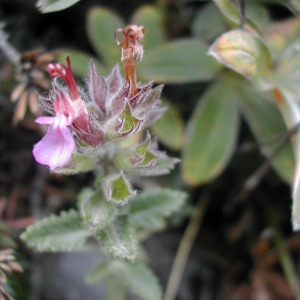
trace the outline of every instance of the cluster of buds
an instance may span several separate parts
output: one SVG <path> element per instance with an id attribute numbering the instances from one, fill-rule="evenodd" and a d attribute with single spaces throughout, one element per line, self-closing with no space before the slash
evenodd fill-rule
<path id="1" fill-rule="evenodd" d="M 40 124 L 48 124 L 48 129 L 45 136 L 34 146 L 33 153 L 36 160 L 40 163 L 49 166 L 52 171 L 60 171 L 63 167 L 71 166 L 74 159 L 84 159 L 84 157 L 96 157 L 95 163 L 101 166 L 101 162 L 109 160 L 110 168 L 119 171 L 118 175 L 108 177 L 109 187 L 113 186 L 114 181 L 124 178 L 123 182 L 130 195 L 131 189 L 123 173 L 132 173 L 142 175 L 155 175 L 167 173 L 176 161 L 169 158 L 163 153 L 157 150 L 157 142 L 151 138 L 150 133 L 144 130 L 163 114 L 166 108 L 162 107 L 160 97 L 162 86 L 153 87 L 153 82 L 142 84 L 136 81 L 135 62 L 141 60 L 143 53 L 141 42 L 145 28 L 132 25 L 116 31 L 122 33 L 122 41 L 117 40 L 117 44 L 122 47 L 122 60 L 124 67 L 124 79 L 118 66 L 113 69 L 109 76 L 105 78 L 98 74 L 95 66 L 91 61 L 86 79 L 87 88 L 79 89 L 72 73 L 70 59 L 67 57 L 67 66 L 57 63 L 48 64 L 48 70 L 53 80 L 52 89 L 47 97 L 39 96 L 40 105 L 53 116 L 38 117 L 36 122 Z M 119 142 L 132 136 L 139 131 L 141 137 L 138 142 L 125 146 Z M 113 196 L 114 192 L 108 189 L 105 194 Z"/>

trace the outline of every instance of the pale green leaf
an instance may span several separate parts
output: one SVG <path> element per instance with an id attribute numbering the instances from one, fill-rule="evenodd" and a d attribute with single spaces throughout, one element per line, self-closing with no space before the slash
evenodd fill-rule
<path id="1" fill-rule="evenodd" d="M 55 52 L 57 60 L 63 64 L 66 64 L 66 57 L 69 56 L 71 61 L 72 71 L 75 76 L 80 76 L 78 77 L 86 76 L 88 72 L 88 69 L 90 61 L 92 60 L 95 65 L 98 72 L 102 75 L 108 75 L 108 68 L 106 68 L 103 64 L 98 61 L 98 59 L 86 53 L 77 50 L 69 49 L 63 49 Z"/>
<path id="2" fill-rule="evenodd" d="M 144 300 L 162 300 L 162 290 L 160 285 L 157 279 L 153 273 L 143 262 L 139 262 L 131 263 L 114 260 L 106 263 L 102 263 L 90 271 L 87 277 L 87 281 L 90 283 L 95 283 L 101 280 L 105 282 L 116 282 L 118 286 L 114 286 L 115 289 L 120 286 L 122 287 L 125 286 L 131 290 L 135 294 Z M 106 290 L 112 290 L 113 286 L 109 286 Z M 117 299 L 123 299 L 121 298 L 114 298 Z"/>
<path id="3" fill-rule="evenodd" d="M 220 69 L 220 65 L 214 61 L 211 57 L 207 56 L 208 47 L 205 43 L 198 39 L 183 39 L 163 44 L 155 48 L 151 49 L 145 53 L 143 60 L 137 65 L 137 69 L 141 77 L 147 80 L 155 79 L 156 82 L 171 83 L 184 83 L 202 81 L 207 81 L 213 78 L 217 74 Z"/>
<path id="4" fill-rule="evenodd" d="M 109 67 L 113 67 L 117 63 L 121 61 L 121 48 L 117 44 L 114 38 L 114 35 L 117 29 L 124 27 L 124 24 L 120 17 L 115 14 L 111 11 L 103 7 L 96 7 L 92 8 L 88 14 L 87 23 L 87 31 L 89 39 L 94 49 L 100 56 L 103 60 Z"/>
<path id="5" fill-rule="evenodd" d="M 241 74 L 253 82 L 257 88 L 265 89 L 270 87 L 267 81 L 267 76 L 269 75 L 271 68 L 271 59 L 268 50 L 260 38 L 255 35 L 242 30 L 233 30 L 223 34 L 214 42 L 209 51 L 209 54 L 216 58 L 219 62 Z"/>
<path id="6" fill-rule="evenodd" d="M 104 283 L 106 294 L 107 300 L 126 300 L 126 287 L 122 280 L 119 278 L 118 274 L 119 268 L 118 270 L 119 261 L 107 261 L 101 263 L 95 267 L 90 270 L 86 276 L 86 282 L 90 284 L 94 284 L 100 281 Z"/>
<path id="7" fill-rule="evenodd" d="M 213 0 L 225 17 L 229 22 L 234 24 L 236 27 L 240 27 L 241 20 L 239 11 L 238 10 L 231 0 Z M 256 32 L 257 30 L 256 26 L 248 19 L 246 19 L 245 28 L 247 31 L 252 32 Z"/>
<path id="8" fill-rule="evenodd" d="M 84 225 L 91 231 L 95 231 L 104 229 L 105 227 L 113 221 L 114 217 L 114 205 L 106 200 L 102 192 L 100 191 L 91 193 L 90 189 L 85 189 L 80 193 L 79 198 L 79 204 L 80 214 L 83 220 Z"/>
<path id="9" fill-rule="evenodd" d="M 28 227 L 25 232 L 21 234 L 21 239 L 25 241 L 28 246 L 36 249 L 40 251 L 70 251 L 79 248 L 83 246 L 87 238 L 91 235 L 90 232 L 83 227 L 80 216 L 75 210 L 71 210 L 66 212 L 63 212 L 59 215 L 54 215 L 45 218 Z"/>
<path id="10" fill-rule="evenodd" d="M 155 228 L 157 224 L 161 222 L 164 218 L 168 217 L 173 213 L 179 210 L 184 203 L 187 198 L 187 194 L 183 192 L 178 190 L 162 189 L 158 189 L 154 190 L 144 191 L 134 197 L 130 203 L 130 207 L 129 214 L 131 221 L 137 226 L 143 228 Z"/>
<path id="11" fill-rule="evenodd" d="M 282 141 L 281 136 L 288 130 L 280 113 L 280 112 L 270 97 L 270 93 L 256 91 L 248 85 L 239 83 L 239 87 L 243 87 L 240 90 L 241 97 L 238 97 L 242 112 L 250 128 L 257 140 L 260 146 L 262 154 L 267 157 L 271 157 L 275 150 Z M 273 167 L 281 178 L 288 183 L 291 184 L 293 180 L 295 162 L 293 150 L 291 143 L 288 143 L 271 161 Z M 269 141 L 277 137 L 279 137 L 272 142 Z"/>
<path id="12" fill-rule="evenodd" d="M 37 4 L 36 5 L 42 13 L 47 13 L 54 12 L 58 11 L 63 10 L 71 6 L 80 1 L 81 0 L 38 0 Z"/>
<path id="13" fill-rule="evenodd" d="M 84 156 L 76 152 L 73 152 L 72 157 L 69 163 L 63 167 L 55 169 L 54 173 L 71 175 L 90 171 L 94 169 L 95 167 L 96 162 L 96 158 L 94 157 L 90 157 Z"/>
<path id="14" fill-rule="evenodd" d="M 182 171 L 183 177 L 189 185 L 197 185 L 205 183 L 214 179 L 225 169 L 235 149 L 239 126 L 239 114 L 236 106 L 234 89 L 230 82 L 220 81 L 215 84 L 206 92 L 204 96 L 199 99 L 199 104 L 195 109 L 191 118 L 188 124 L 185 136 L 186 138 L 184 145 L 182 156 Z"/>
<path id="15" fill-rule="evenodd" d="M 184 126 L 183 120 L 176 106 L 175 106 L 170 103 L 164 103 L 168 109 L 167 110 L 162 117 L 157 120 L 151 127 L 151 131 L 157 136 L 160 142 L 171 149 L 175 150 L 179 150 L 181 147 L 183 142 Z"/>
<path id="16" fill-rule="evenodd" d="M 192 24 L 192 31 L 193 35 L 198 37 L 206 41 L 210 41 L 217 36 L 225 31 L 227 27 L 225 22 L 221 15 L 219 10 L 214 3 L 208 3 L 202 8 L 197 13 Z"/>
<path id="17" fill-rule="evenodd" d="M 144 49 L 147 51 L 148 49 L 156 47 L 161 44 L 166 40 L 166 36 L 164 28 L 164 21 L 162 12 L 158 8 L 154 6 L 149 5 L 145 5 L 140 7 L 134 14 L 131 19 L 131 23 L 140 26 L 144 26 L 145 30 L 145 34 L 142 43 L 144 45 Z"/>
<path id="18" fill-rule="evenodd" d="M 135 193 L 132 189 L 131 185 L 129 181 L 125 176 L 122 170 L 120 174 L 114 174 L 107 176 L 103 179 L 103 183 L 102 185 L 104 194 L 107 201 L 110 201 L 116 204 L 125 205 L 128 201 Z"/>
<path id="19" fill-rule="evenodd" d="M 145 264 L 141 262 L 137 262 L 132 264 L 126 263 L 126 265 L 123 261 L 121 269 L 119 274 L 120 278 L 133 293 L 137 295 L 143 300 L 162 300 L 162 290 L 160 285 L 157 279 L 153 273 Z"/>
<path id="20" fill-rule="evenodd" d="M 99 238 L 101 243 L 112 256 L 118 258 L 122 259 L 126 259 L 132 261 L 136 258 L 138 250 L 138 245 L 134 227 L 128 220 L 127 216 L 119 216 L 112 224 L 104 230 L 103 230 L 96 234 Z"/>

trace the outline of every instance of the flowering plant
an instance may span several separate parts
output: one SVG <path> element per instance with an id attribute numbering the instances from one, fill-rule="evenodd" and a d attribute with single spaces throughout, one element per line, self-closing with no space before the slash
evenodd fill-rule
<path id="1" fill-rule="evenodd" d="M 159 150 L 157 142 L 146 129 L 164 113 L 166 108 L 161 106 L 160 96 L 163 85 L 153 87 L 153 80 L 144 84 L 136 81 L 135 63 L 143 58 L 143 49 L 141 42 L 144 35 L 144 26 L 130 25 L 122 29 L 118 29 L 115 34 L 116 43 L 122 47 L 122 60 L 124 67 L 124 80 L 118 66 L 114 67 L 110 74 L 105 78 L 98 74 L 95 66 L 91 60 L 86 81 L 87 89 L 78 88 L 72 72 L 70 60 L 67 56 L 67 66 L 59 63 L 49 63 L 48 70 L 53 79 L 52 88 L 48 96 L 39 95 L 40 105 L 52 116 L 41 116 L 36 119 L 36 123 L 48 125 L 47 134 L 33 147 L 33 155 L 38 163 L 49 166 L 52 172 L 63 174 L 73 174 L 85 171 L 93 171 L 95 175 L 94 187 L 85 189 L 81 192 L 78 203 L 79 211 L 73 210 L 49 217 L 27 228 L 22 237 L 28 245 L 41 250 L 71 250 L 83 245 L 88 237 L 92 236 L 99 240 L 102 247 L 115 258 L 134 261 L 138 255 L 138 242 L 136 233 L 139 229 L 155 230 L 163 217 L 168 216 L 182 205 L 187 195 L 179 191 L 166 189 L 157 189 L 150 192 L 145 191 L 138 194 L 135 190 L 137 176 L 149 176 L 167 174 L 179 160 L 175 158 L 170 158 L 163 152 Z M 145 296 L 140 287 L 134 290 L 145 299 L 160 299 L 161 292 L 153 275 L 143 264 L 133 265 L 122 262 L 117 269 L 137 268 L 142 270 L 134 273 L 136 277 L 145 275 L 145 282 L 152 281 L 151 293 Z M 122 34 L 119 41 L 117 34 Z M 115 260 L 109 262 L 115 265 Z"/>

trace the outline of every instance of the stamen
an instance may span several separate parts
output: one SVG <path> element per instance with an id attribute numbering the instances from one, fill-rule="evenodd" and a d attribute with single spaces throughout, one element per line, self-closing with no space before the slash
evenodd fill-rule
<path id="1" fill-rule="evenodd" d="M 59 63 L 52 63 L 48 64 L 48 71 L 52 79 L 53 78 L 59 78 L 63 79 L 66 83 L 68 87 L 69 95 L 71 100 L 75 100 L 79 98 L 79 94 L 74 76 L 73 77 L 71 66 L 70 59 L 68 56 L 66 59 L 67 63 L 67 67 Z"/>

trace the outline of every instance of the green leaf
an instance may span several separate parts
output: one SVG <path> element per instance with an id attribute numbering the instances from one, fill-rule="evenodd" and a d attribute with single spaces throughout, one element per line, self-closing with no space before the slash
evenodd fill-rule
<path id="1" fill-rule="evenodd" d="M 94 49 L 101 57 L 108 66 L 112 67 L 121 60 L 121 48 L 119 47 L 114 39 L 114 34 L 118 28 L 123 28 L 124 24 L 122 20 L 115 14 L 111 11 L 103 7 L 95 7 L 88 12 L 87 27 L 87 31 L 89 39 Z"/>
<path id="2" fill-rule="evenodd" d="M 203 8 L 199 9 L 199 11 L 196 15 L 192 24 L 192 31 L 193 35 L 202 39 L 206 41 L 210 41 L 225 31 L 227 27 L 225 22 L 221 15 L 219 10 L 214 3 L 207 3 Z"/>
<path id="3" fill-rule="evenodd" d="M 272 143 L 268 142 L 271 139 L 277 136 L 284 134 L 287 130 L 280 112 L 276 106 L 274 100 L 270 99 L 270 95 L 265 92 L 260 92 L 256 91 L 248 85 L 239 83 L 238 85 L 240 88 L 239 92 L 241 96 L 237 98 L 239 99 L 240 107 L 245 118 L 260 146 L 262 154 L 269 158 L 272 155 L 282 140 L 279 138 Z M 293 180 L 295 163 L 293 149 L 291 143 L 288 143 L 272 160 L 272 166 L 281 178 L 288 183 L 291 184 Z"/>
<path id="4" fill-rule="evenodd" d="M 99 238 L 101 243 L 113 257 L 125 259 L 132 261 L 136 258 L 138 250 L 138 245 L 134 228 L 132 224 L 128 220 L 127 216 L 119 216 L 114 223 L 110 224 L 110 226 L 104 230 L 103 230 L 96 234 Z"/>
<path id="5" fill-rule="evenodd" d="M 203 42 L 198 39 L 183 39 L 163 44 L 155 48 L 151 49 L 145 53 L 143 60 L 137 65 L 137 69 L 140 76 L 146 80 L 150 80 L 154 78 L 156 82 L 171 83 L 184 83 L 202 81 L 207 81 L 213 78 L 217 74 L 220 69 L 220 65 L 211 58 L 207 56 L 208 46 Z"/>
<path id="6" fill-rule="evenodd" d="M 185 140 L 182 156 L 182 172 L 184 180 L 190 185 L 199 185 L 210 181 L 217 177 L 226 167 L 235 149 L 239 126 L 239 117 L 235 99 L 236 98 L 233 86 L 230 83 L 223 80 L 215 84 L 208 90 L 204 96 L 199 99 L 199 103 L 194 112 L 188 124 L 186 134 L 186 142 Z"/>
<path id="7" fill-rule="evenodd" d="M 84 76 L 88 73 L 88 69 L 90 61 L 92 60 L 95 65 L 98 72 L 103 75 L 108 75 L 108 69 L 95 58 L 88 54 L 80 51 L 68 49 L 64 49 L 62 50 L 56 51 L 55 55 L 57 60 L 63 64 L 66 64 L 66 57 L 69 56 L 71 61 L 72 71 L 74 75 L 80 77 Z"/>
<path id="8" fill-rule="evenodd" d="M 110 279 L 126 286 L 135 294 L 144 300 L 162 300 L 162 290 L 157 279 L 151 270 L 142 262 L 128 263 L 120 261 L 112 261 L 103 264 L 103 263 L 91 270 L 88 275 L 87 280 L 90 283 L 94 283 L 101 280 L 105 280 L 105 278 L 107 283 Z M 119 300 L 121 298 L 114 298 Z"/>
<path id="9" fill-rule="evenodd" d="M 126 204 L 128 201 L 135 193 L 132 189 L 130 183 L 121 170 L 121 174 L 116 174 L 110 175 L 104 178 L 102 187 L 107 201 L 110 201 L 116 204 Z"/>
<path id="10" fill-rule="evenodd" d="M 76 152 L 73 152 L 71 160 L 68 164 L 63 167 L 55 169 L 54 173 L 71 175 L 90 171 L 94 169 L 95 167 L 96 162 L 96 158 L 94 157 L 90 157 L 84 156 Z"/>
<path id="11" fill-rule="evenodd" d="M 223 13 L 227 20 L 234 24 L 236 26 L 240 26 L 241 21 L 240 20 L 240 15 L 238 10 L 237 9 L 230 0 L 213 0 L 220 10 Z M 248 19 L 246 19 L 245 29 L 250 32 L 256 32 L 257 30 L 256 26 Z"/>
<path id="12" fill-rule="evenodd" d="M 45 218 L 31 226 L 27 227 L 26 231 L 21 235 L 21 239 L 25 241 L 29 247 L 35 248 L 40 251 L 70 251 L 82 247 L 84 244 L 86 239 L 91 235 L 89 231 L 83 228 L 81 221 L 80 215 L 75 210 L 71 210 L 66 212 L 62 212 L 59 216 L 53 215 L 49 217 Z"/>
<path id="13" fill-rule="evenodd" d="M 84 225 L 91 231 L 95 231 L 104 229 L 109 224 L 113 221 L 114 217 L 114 205 L 111 203 L 106 201 L 101 190 L 95 193 L 90 189 L 85 189 L 80 193 L 79 200 L 79 204 L 80 214 L 83 220 Z"/>
<path id="14" fill-rule="evenodd" d="M 81 0 L 38 0 L 37 4 L 36 5 L 42 13 L 46 13 L 58 11 L 63 10 L 71 6 L 80 1 Z"/>
<path id="15" fill-rule="evenodd" d="M 170 103 L 165 103 L 168 109 L 161 118 L 156 121 L 151 127 L 151 131 L 157 136 L 160 142 L 171 149 L 175 150 L 179 150 L 181 148 L 183 141 L 184 127 L 184 123 L 176 106 L 175 106 Z"/>
<path id="16" fill-rule="evenodd" d="M 130 204 L 129 216 L 132 222 L 137 226 L 143 228 L 155 228 L 157 224 L 161 222 L 163 218 L 169 217 L 171 214 L 180 209 L 184 202 L 187 198 L 187 194 L 181 191 L 176 190 L 164 189 L 155 189 L 157 190 L 145 191 L 140 193 L 133 198 Z"/>
<path id="17" fill-rule="evenodd" d="M 100 281 L 103 281 L 105 286 L 106 294 L 108 300 L 126 300 L 126 287 L 122 280 L 118 276 L 118 269 L 119 261 L 111 260 L 113 261 L 109 261 L 103 262 L 98 265 L 90 270 L 86 276 L 86 282 L 89 284 L 94 284 Z"/>
<path id="18" fill-rule="evenodd" d="M 270 87 L 266 80 L 266 78 L 271 68 L 271 59 L 268 50 L 260 38 L 242 30 L 233 30 L 223 34 L 214 42 L 209 51 L 209 54 L 216 58 L 219 62 L 241 74 L 250 80 L 259 88 L 265 89 Z"/>
<path id="19" fill-rule="evenodd" d="M 145 5 L 140 7 L 134 14 L 131 19 L 131 24 L 136 24 L 140 26 L 143 25 L 145 29 L 145 35 L 142 44 L 144 45 L 144 49 L 147 51 L 148 49 L 156 47 L 161 44 L 166 40 L 166 35 L 165 35 L 163 15 L 161 11 L 159 11 L 157 7 L 149 5 Z"/>

